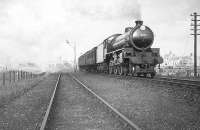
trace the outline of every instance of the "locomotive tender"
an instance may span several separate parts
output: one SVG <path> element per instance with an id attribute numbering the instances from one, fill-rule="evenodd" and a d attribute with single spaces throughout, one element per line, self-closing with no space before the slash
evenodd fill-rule
<path id="1" fill-rule="evenodd" d="M 125 28 L 125 33 L 123 34 L 115 34 L 111 36 L 106 39 L 100 44 L 79 57 L 78 61 L 79 69 L 82 70 L 100 72 L 105 72 L 110 74 L 121 75 L 125 75 L 130 74 L 134 76 L 154 77 L 156 73 L 155 69 L 156 65 L 163 63 L 163 59 L 160 55 L 160 49 L 158 48 L 151 48 L 152 45 L 154 40 L 154 36 L 152 30 L 148 27 L 144 25 L 143 26 L 143 21 L 135 21 L 136 24 L 135 27 L 129 27 Z"/>

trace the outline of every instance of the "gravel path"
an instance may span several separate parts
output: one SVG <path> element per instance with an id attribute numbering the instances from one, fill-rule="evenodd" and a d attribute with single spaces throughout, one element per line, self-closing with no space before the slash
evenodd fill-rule
<path id="1" fill-rule="evenodd" d="M 56 130 L 54 129 L 63 130 L 124 130 L 123 125 L 120 121 L 109 112 L 107 111 L 105 107 L 98 103 L 97 100 L 90 95 L 88 95 L 88 92 L 81 87 L 83 86 L 81 86 L 74 81 L 72 79 L 69 75 L 66 75 L 62 76 L 60 84 L 57 91 L 57 94 L 54 101 L 53 108 L 50 114 L 49 122 L 47 122 L 47 129 L 50 130 Z"/>
<path id="2" fill-rule="evenodd" d="M 53 88 L 55 85 L 57 77 L 57 75 L 49 75 L 42 81 L 36 86 L 16 99 L 12 101 L 0 108 L 0 129 L 3 130 L 34 130 L 39 129 L 42 118 L 44 115 L 52 93 L 53 92 Z"/>
<path id="3" fill-rule="evenodd" d="M 93 74 L 85 73 L 78 73 L 80 74 L 75 74 L 78 78 L 91 88 L 110 103 L 117 109 L 123 113 L 127 116 L 142 129 L 151 130 L 173 130 L 200 129 L 200 92 L 188 89 L 168 85 L 164 85 L 143 81 L 145 82 L 140 81 L 128 80 L 121 78 L 115 78 L 111 76 Z"/>

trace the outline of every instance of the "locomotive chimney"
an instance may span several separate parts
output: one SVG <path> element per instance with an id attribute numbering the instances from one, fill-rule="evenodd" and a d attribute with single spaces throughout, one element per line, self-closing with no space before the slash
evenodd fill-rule
<path id="1" fill-rule="evenodd" d="M 141 26 L 143 23 L 144 22 L 140 20 L 136 20 L 136 22 L 135 20 L 136 26 Z"/>

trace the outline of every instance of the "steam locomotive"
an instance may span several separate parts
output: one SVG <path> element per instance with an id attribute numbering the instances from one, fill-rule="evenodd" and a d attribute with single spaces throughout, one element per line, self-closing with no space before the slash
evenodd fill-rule
<path id="1" fill-rule="evenodd" d="M 134 22 L 136 23 L 135 27 L 129 27 L 125 28 L 125 33 L 121 34 L 115 34 L 105 39 L 102 43 L 88 51 L 79 57 L 78 61 L 78 65 L 80 70 L 100 72 L 103 72 L 111 74 L 120 75 L 128 75 L 149 77 L 153 78 L 154 77 L 156 73 L 155 69 L 156 65 L 163 63 L 163 59 L 160 55 L 160 49 L 158 48 L 151 48 L 152 45 L 154 40 L 154 35 L 151 29 L 143 24 L 143 23 L 144 22 L 139 20 Z"/>

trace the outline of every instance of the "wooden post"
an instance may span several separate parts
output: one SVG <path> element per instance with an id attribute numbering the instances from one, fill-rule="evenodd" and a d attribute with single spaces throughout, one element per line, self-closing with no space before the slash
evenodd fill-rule
<path id="1" fill-rule="evenodd" d="M 19 82 L 20 79 L 20 71 L 18 69 L 17 74 L 17 78 Z"/>
<path id="2" fill-rule="evenodd" d="M 192 20 L 194 23 L 190 25 L 193 26 L 193 29 L 190 29 L 194 31 L 193 34 L 190 34 L 194 36 L 194 77 L 197 77 L 197 35 L 200 35 L 200 34 L 198 34 L 197 30 L 198 32 L 197 26 L 200 26 L 200 25 L 197 24 L 197 21 L 200 21 L 200 20 L 197 20 L 197 16 L 199 16 L 200 16 L 200 15 L 196 15 L 198 14 L 195 12 L 191 15 L 193 18 Z"/>
<path id="3" fill-rule="evenodd" d="M 3 86 L 5 86 L 5 71 L 3 71 L 3 78 L 2 76 L 3 80 Z"/>
<path id="4" fill-rule="evenodd" d="M 23 80 L 25 80 L 25 72 L 23 72 Z"/>
<path id="5" fill-rule="evenodd" d="M 15 73 L 16 74 L 14 70 L 13 72 L 13 82 L 15 82 L 15 75 L 16 77 Z"/>
<path id="6" fill-rule="evenodd" d="M 22 69 L 20 72 L 20 80 L 22 80 Z"/>
<path id="7" fill-rule="evenodd" d="M 12 78 L 12 74 L 10 70 L 8 73 L 9 73 L 9 81 L 11 84 L 12 80 L 11 82 Z"/>

